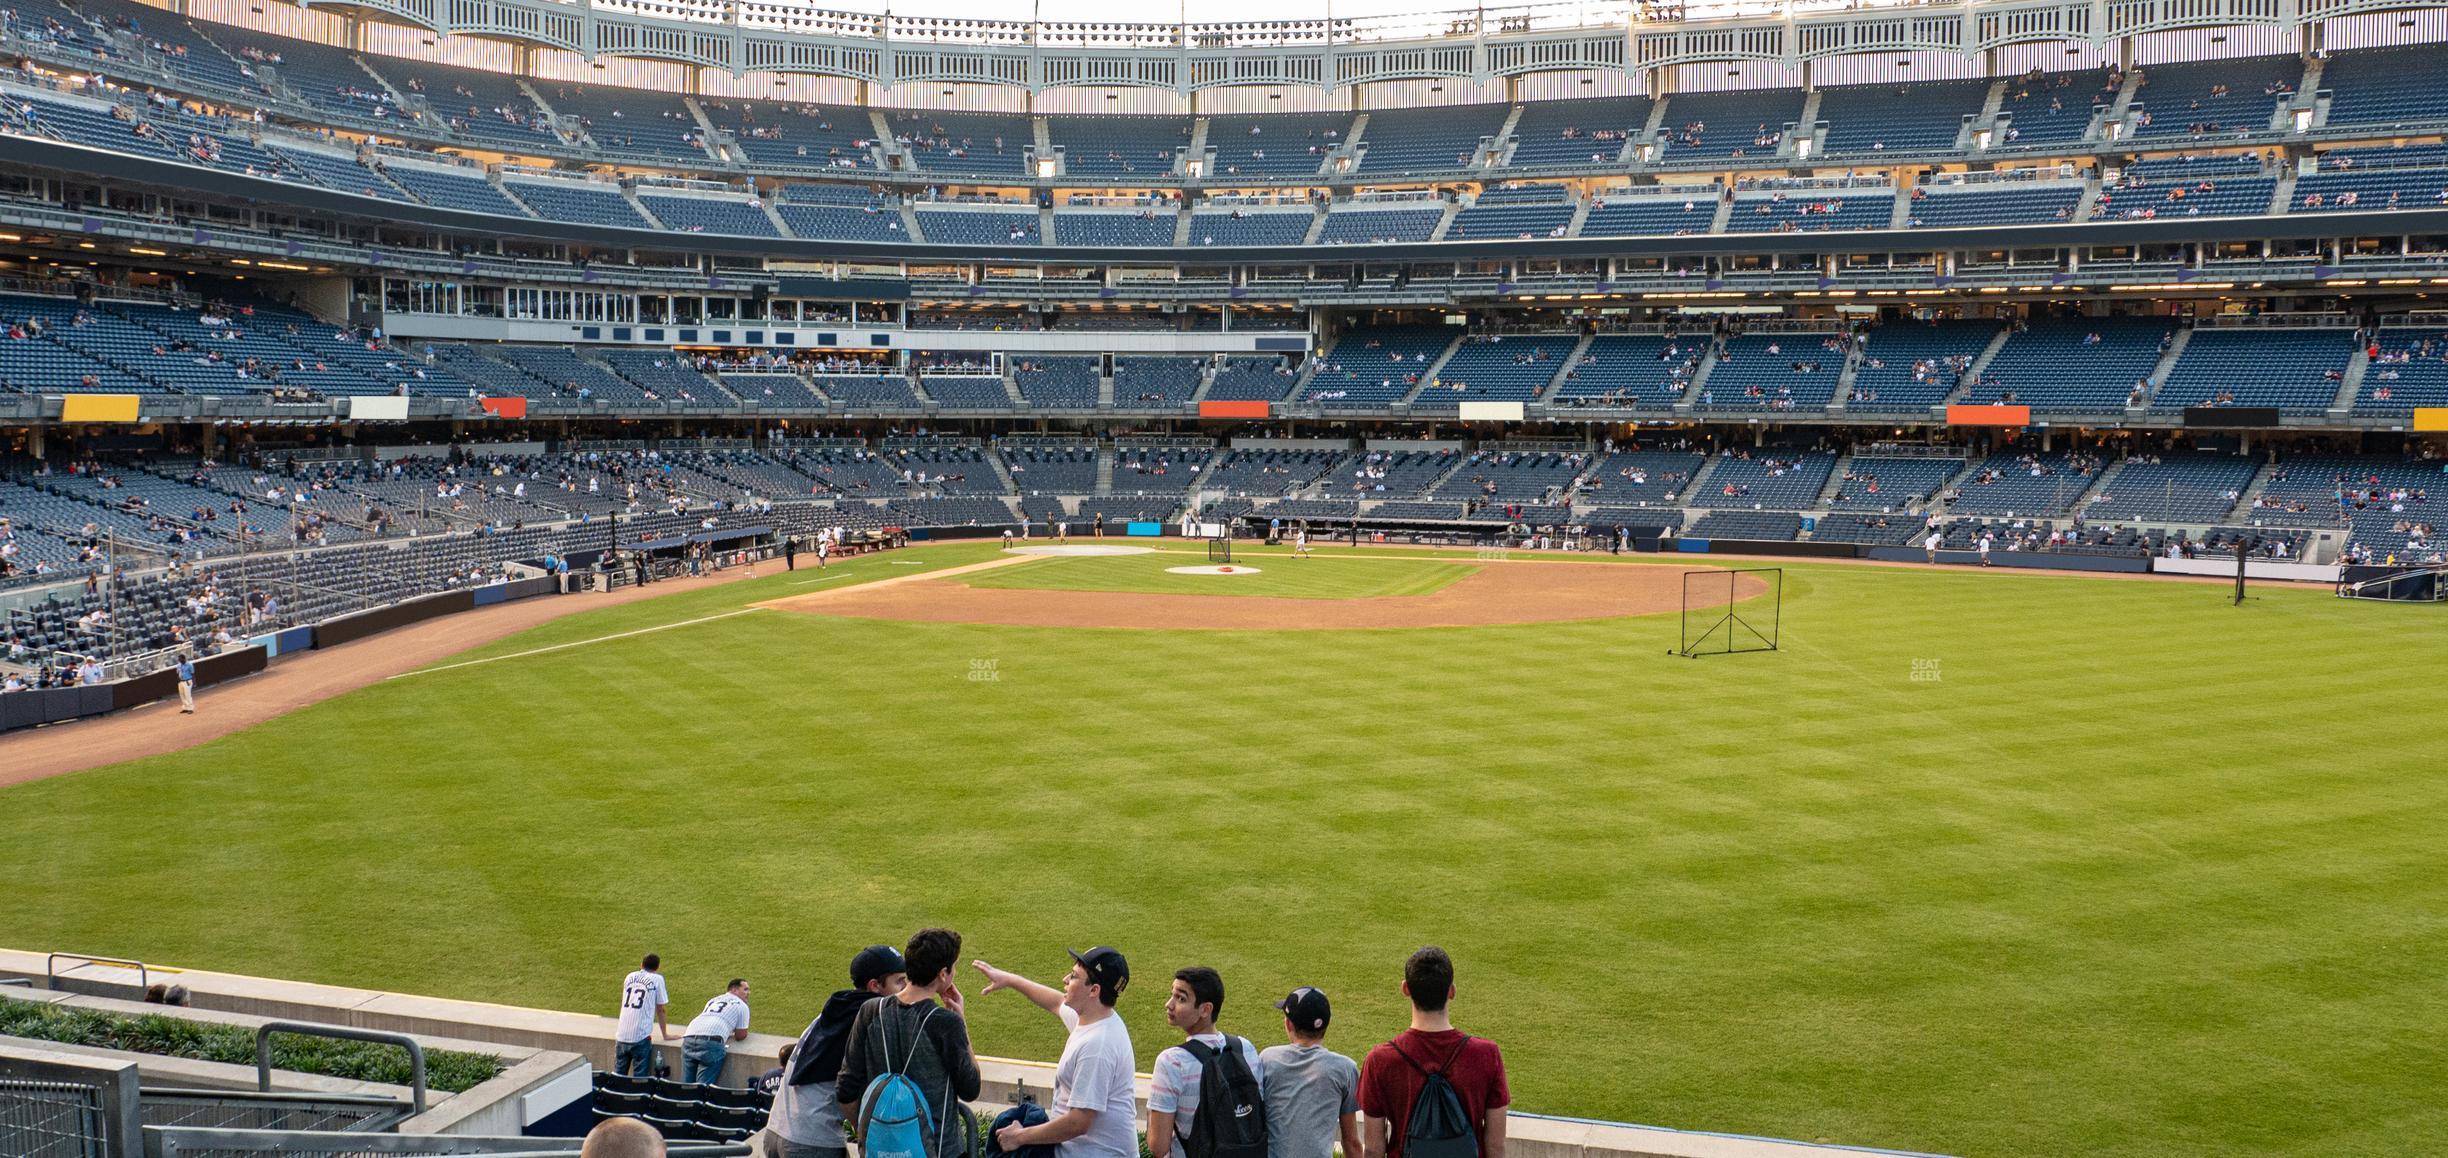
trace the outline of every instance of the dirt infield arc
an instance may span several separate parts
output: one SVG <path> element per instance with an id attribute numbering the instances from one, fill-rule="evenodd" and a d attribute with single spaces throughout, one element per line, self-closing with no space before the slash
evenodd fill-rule
<path id="1" fill-rule="evenodd" d="M 794 596 L 760 605 L 788 611 L 843 617 L 991 625 L 1160 630 L 1333 630 L 1459 627 L 1543 623 L 1671 612 L 1683 607 L 1683 568 L 1546 561 L 1436 560 L 1478 569 L 1431 594 L 1331 599 L 971 587 L 960 574 L 1025 561 L 1017 557 L 923 576 Z M 1762 579 L 1738 576 L 1737 596 L 1744 599 L 1766 590 Z M 1723 586 L 1714 586 L 1708 605 L 1723 603 Z"/>

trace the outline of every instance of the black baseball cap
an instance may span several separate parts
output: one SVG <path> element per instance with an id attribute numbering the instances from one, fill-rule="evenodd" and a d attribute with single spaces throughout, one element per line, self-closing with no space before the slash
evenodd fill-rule
<path id="1" fill-rule="evenodd" d="M 854 956 L 851 966 L 851 980 L 853 988 L 864 989 L 870 981 L 881 979 L 895 973 L 906 973 L 906 967 L 902 952 L 890 946 L 878 944 L 867 947 Z"/>
<path id="2" fill-rule="evenodd" d="M 1284 1012 L 1294 1028 L 1306 1033 L 1320 1033 L 1326 1029 L 1331 1019 L 1331 1012 L 1327 995 L 1317 988 L 1304 986 L 1294 990 L 1284 999 L 1276 1003 L 1276 1008 Z"/>
<path id="3" fill-rule="evenodd" d="M 1099 946 L 1086 951 L 1066 951 L 1086 972 L 1089 983 L 1100 986 L 1108 1005 L 1120 996 L 1130 979 L 1130 970 L 1125 956 L 1114 948 Z"/>

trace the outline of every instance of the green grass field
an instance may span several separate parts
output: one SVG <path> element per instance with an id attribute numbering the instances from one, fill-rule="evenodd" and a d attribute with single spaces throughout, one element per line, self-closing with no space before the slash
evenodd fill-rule
<path id="1" fill-rule="evenodd" d="M 1475 565 L 1453 561 L 1367 557 L 1326 560 L 1319 556 L 1296 559 L 1284 554 L 1255 555 L 1245 550 L 1239 562 L 1257 573 L 1231 576 L 1169 574 L 1172 567 L 1209 565 L 1203 552 L 1174 549 L 1145 554 L 1101 556 L 1052 556 L 962 578 L 971 586 L 986 588 L 1048 588 L 1088 591 L 1338 599 L 1423 595 L 1439 590 L 1477 570 Z"/>
<path id="2" fill-rule="evenodd" d="M 2448 622 L 2436 609 L 2345 604 L 2322 591 L 2267 589 L 2238 609 L 2222 586 L 1803 565 L 1787 571 L 1783 653 L 1676 660 L 1673 617 L 1492 628 L 1311 633 L 1083 631 L 880 622 L 761 611 L 600 644 L 392 680 L 186 753 L 0 790 L 0 943 L 610 1014 L 618 980 L 644 950 L 663 953 L 681 1013 L 736 973 L 755 980 L 759 1029 L 795 1032 L 862 945 L 944 922 L 995 963 L 1051 978 L 1066 946 L 1121 945 L 1141 977 L 1122 1005 L 1144 1061 L 1166 1042 L 1158 998 L 1173 967 L 1210 963 L 1228 980 L 1227 1030 L 1274 1039 L 1272 999 L 1305 982 L 1335 996 L 1334 1044 L 1355 1054 L 1402 1025 L 1399 964 L 1420 943 L 1444 944 L 1460 962 L 1458 1021 L 1504 1044 L 1518 1109 L 1968 1155 L 2405 1155 L 2448 1131 L 2448 991 L 2438 975 L 2448 911 L 2439 675 Z M 470 654 L 495 656 L 723 612 L 811 588 L 807 569 L 572 617 Z M 974 1036 L 983 1052 L 1051 1058 L 1055 1024 L 1013 996 L 973 997 Z M 849 562 L 832 585 L 985 559 L 991 546 L 949 546 Z M 997 576 L 1084 575 L 1070 562 Z"/>

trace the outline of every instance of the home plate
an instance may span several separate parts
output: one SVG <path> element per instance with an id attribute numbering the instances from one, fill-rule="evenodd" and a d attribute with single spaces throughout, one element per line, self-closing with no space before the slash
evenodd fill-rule
<path id="1" fill-rule="evenodd" d="M 1057 545 L 1004 547 L 1005 553 L 1022 555 L 1045 556 L 1111 556 L 1153 553 L 1155 548 L 1139 546 L 1084 544 L 1071 545 Z"/>
<path id="2" fill-rule="evenodd" d="M 1253 575 L 1261 573 L 1261 569 L 1253 566 L 1233 564 L 1189 566 L 1170 567 L 1166 569 L 1168 573 L 1191 575 Z"/>

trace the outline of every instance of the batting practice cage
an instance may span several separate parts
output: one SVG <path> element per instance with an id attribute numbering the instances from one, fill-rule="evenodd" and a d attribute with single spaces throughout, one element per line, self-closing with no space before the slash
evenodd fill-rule
<path id="1" fill-rule="evenodd" d="M 1674 653 L 1691 659 L 1702 655 L 1773 651 L 1779 650 L 1783 568 L 1749 568 L 1724 570 L 1687 571 L 1682 576 L 1681 645 Z M 1739 602 L 1746 577 L 1757 586 L 1750 603 Z"/>
<path id="2" fill-rule="evenodd" d="M 2425 603 L 2448 601 L 2448 569 L 2434 565 L 2393 570 L 2379 567 L 2349 567 L 2335 589 L 2338 597 L 2375 601 Z"/>
<path id="3" fill-rule="evenodd" d="M 1210 564 L 1228 564 L 1233 562 L 1233 541 L 1229 535 L 1207 538 L 1207 548 Z"/>

